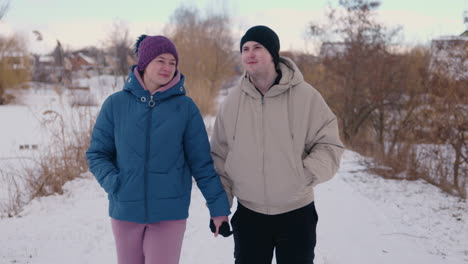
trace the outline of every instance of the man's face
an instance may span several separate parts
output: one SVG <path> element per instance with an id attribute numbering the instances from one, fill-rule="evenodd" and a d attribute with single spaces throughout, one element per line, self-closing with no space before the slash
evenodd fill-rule
<path id="1" fill-rule="evenodd" d="M 254 76 L 260 74 L 267 74 L 275 70 L 273 59 L 271 55 L 267 49 L 261 44 L 257 42 L 253 41 L 246 41 L 242 47 L 242 64 L 244 68 L 249 74 Z"/>

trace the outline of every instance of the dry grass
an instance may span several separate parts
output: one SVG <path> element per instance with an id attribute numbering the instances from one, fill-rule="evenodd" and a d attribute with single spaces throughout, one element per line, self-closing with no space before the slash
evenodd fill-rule
<path id="1" fill-rule="evenodd" d="M 0 216 L 14 216 L 21 212 L 22 208 L 35 198 L 56 194 L 63 194 L 63 188 L 64 184 L 77 178 L 82 177 L 82 174 L 88 171 L 88 167 L 85 154 L 89 144 L 94 117 L 93 113 L 89 107 L 72 107 L 69 114 L 59 113 L 53 110 L 48 110 L 43 112 L 43 116 L 46 117 L 41 124 L 48 130 L 50 140 L 47 146 L 39 149 L 38 154 L 34 156 L 26 162 L 22 162 L 14 168 L 0 170 L 0 174 L 8 189 L 8 199 L 0 205 Z"/>
<path id="2" fill-rule="evenodd" d="M 80 175 L 88 170 L 85 153 L 88 147 L 92 128 L 93 118 L 89 108 L 85 107 L 81 107 L 72 109 L 77 112 L 70 116 L 73 119 L 66 122 L 73 125 L 69 127 L 65 125 L 62 114 L 52 111 L 47 111 L 43 113 L 52 117 L 43 123 L 49 130 L 52 136 L 52 141 L 48 149 L 43 151 L 37 158 L 35 168 L 25 170 L 28 187 L 32 194 L 31 198 L 50 195 L 56 193 L 63 194 L 63 185 L 67 182 L 79 177 Z"/>
<path id="3" fill-rule="evenodd" d="M 0 217 L 5 216 L 12 217 L 18 214 L 23 206 L 30 200 L 26 193 L 22 187 L 24 185 L 19 181 L 20 179 L 17 174 L 12 168 L 2 168 L 0 171 L 0 179 L 7 193 L 7 197 L 0 205 Z"/>

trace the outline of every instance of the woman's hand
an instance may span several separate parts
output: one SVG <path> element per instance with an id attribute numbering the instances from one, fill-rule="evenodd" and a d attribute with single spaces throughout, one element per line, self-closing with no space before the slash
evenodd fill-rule
<path id="1" fill-rule="evenodd" d="M 210 223 L 210 228 L 216 238 L 217 237 L 219 233 L 220 234 L 225 237 L 229 237 L 232 233 L 230 229 L 229 220 L 228 216 L 218 216 L 216 217 L 212 217 Z"/>

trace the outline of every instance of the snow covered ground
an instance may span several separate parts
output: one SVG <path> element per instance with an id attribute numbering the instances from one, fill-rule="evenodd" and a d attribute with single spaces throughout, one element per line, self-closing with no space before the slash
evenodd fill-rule
<path id="1" fill-rule="evenodd" d="M 334 179 L 317 187 L 316 202 L 319 215 L 317 255 L 316 264 L 355 264 L 394 263 L 457 264 L 468 263 L 468 210 L 466 202 L 448 196 L 432 186 L 421 181 L 411 182 L 385 180 L 366 173 L 360 163 L 363 158 L 354 152 L 346 151 L 344 157 L 341 169 Z M 107 199 L 105 193 L 89 173 L 86 177 L 66 184 L 66 193 L 62 196 L 52 196 L 34 200 L 18 217 L 0 219 L 0 263 L 32 263 L 39 264 L 62 263 L 116 263 L 116 258 L 109 218 L 107 214 Z M 198 189 L 194 186 L 189 220 L 182 251 L 181 264 L 210 264 L 233 263 L 233 238 L 213 238 L 208 227 L 209 216 L 203 198 Z"/>
<path id="2" fill-rule="evenodd" d="M 337 176 L 330 181 L 316 187 L 316 205 L 319 216 L 316 264 L 383 264 L 390 263 L 459 264 L 468 263 L 468 206 L 467 202 L 443 193 L 433 186 L 422 181 L 415 182 L 387 180 L 367 173 L 362 163 L 364 158 L 353 152 L 346 150 Z M 36 264 L 75 263 L 116 263 L 114 243 L 107 211 L 107 199 L 105 193 L 89 173 L 82 178 L 66 183 L 65 195 L 45 197 L 34 200 L 15 218 L 0 218 L 0 263 L 32 263 Z M 4 124 L 0 130 L 0 169 L 14 158 L 32 156 L 33 150 L 19 150 L 20 144 L 44 144 L 41 136 L 45 133 L 39 123 L 43 109 L 49 109 L 61 99 L 44 89 L 43 94 L 23 96 L 23 105 L 0 106 L 0 122 Z M 202 195 L 194 184 L 189 219 L 182 252 L 181 264 L 212 264 L 233 263 L 233 238 L 213 237 L 208 227 L 209 217 Z M 100 100 L 108 94 L 105 90 L 114 80 L 93 78 L 81 81 L 79 85 L 89 85 L 93 92 L 99 91 Z M 7 191 L 0 178 L 0 203 Z M 207 118 L 209 131 L 214 118 Z"/>

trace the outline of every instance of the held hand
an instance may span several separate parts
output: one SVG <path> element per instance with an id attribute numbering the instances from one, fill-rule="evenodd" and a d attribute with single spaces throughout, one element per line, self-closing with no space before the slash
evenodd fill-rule
<path id="1" fill-rule="evenodd" d="M 217 237 L 219 233 L 220 226 L 221 226 L 223 222 L 228 222 L 229 220 L 227 216 L 220 216 L 216 217 L 213 217 L 212 220 L 214 224 L 215 228 L 214 236 Z"/>
<path id="2" fill-rule="evenodd" d="M 229 237 L 232 233 L 230 229 L 229 220 L 228 216 L 219 216 L 217 217 L 213 217 L 210 222 L 210 228 L 216 238 L 220 233 L 223 237 Z"/>

